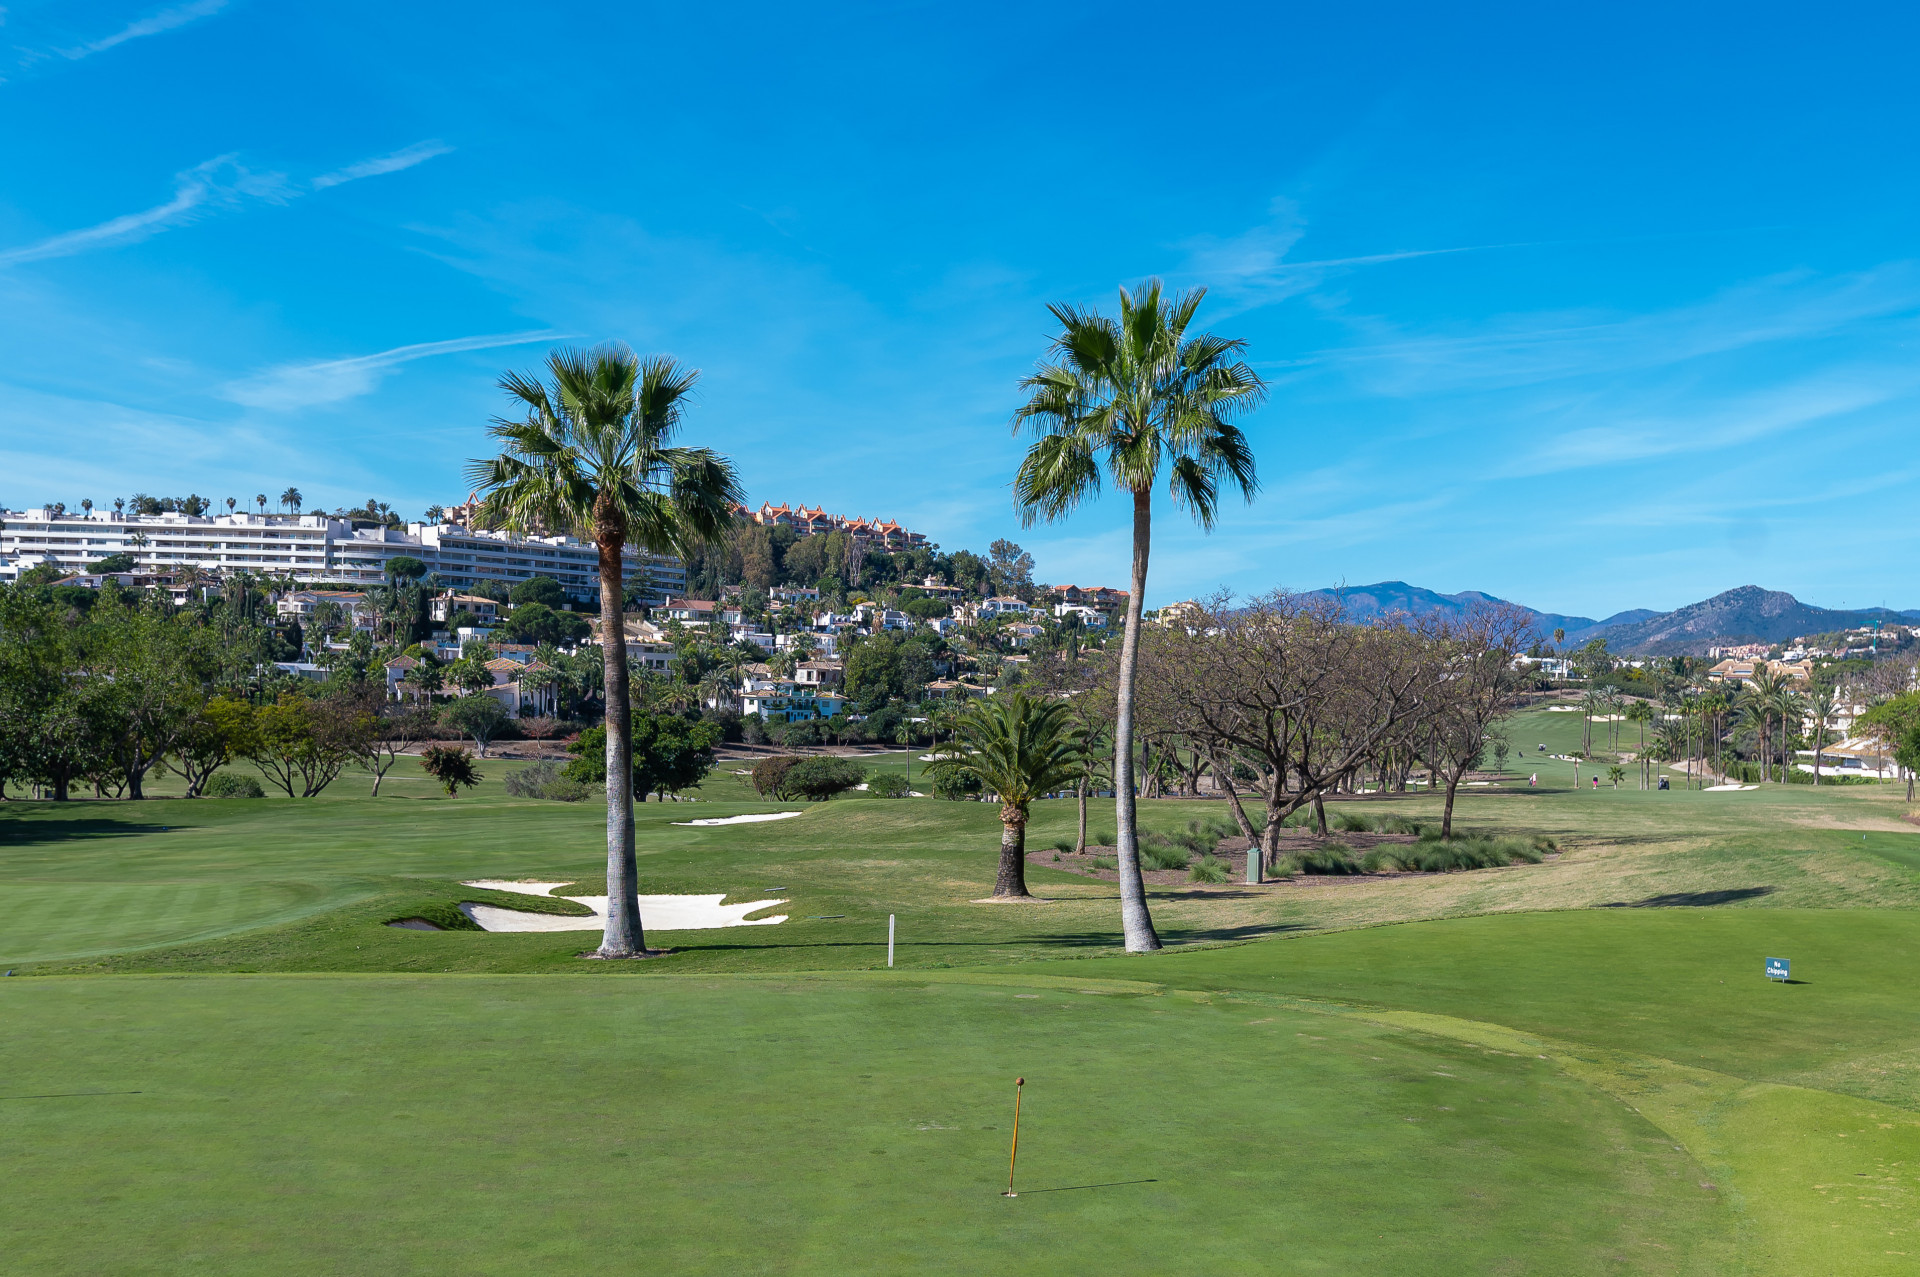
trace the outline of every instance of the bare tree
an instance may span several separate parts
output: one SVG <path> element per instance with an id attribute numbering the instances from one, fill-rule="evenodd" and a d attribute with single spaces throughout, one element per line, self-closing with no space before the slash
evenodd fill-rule
<path id="1" fill-rule="evenodd" d="M 1431 707 L 1444 669 L 1434 623 L 1393 617 L 1368 625 L 1347 624 L 1333 603 L 1275 591 L 1234 608 L 1218 596 L 1152 637 L 1151 677 L 1141 679 L 1142 719 L 1181 733 L 1223 776 L 1236 761 L 1250 769 L 1266 810 L 1257 852 L 1250 853 L 1246 880 L 1258 883 L 1277 854 L 1282 822 L 1296 811 L 1314 804 L 1324 833 L 1323 793 L 1340 786 Z M 1242 810 L 1236 817 L 1251 839 L 1254 829 Z"/>
<path id="2" fill-rule="evenodd" d="M 1480 763 L 1494 726 L 1515 706 L 1521 682 L 1514 668 L 1514 658 L 1533 638 L 1532 615 L 1510 604 L 1474 608 L 1464 618 L 1446 624 L 1435 637 L 1443 666 L 1432 708 L 1433 750 L 1430 760 L 1446 784 L 1441 837 L 1451 839 L 1451 823 L 1457 789 L 1468 770 Z"/>

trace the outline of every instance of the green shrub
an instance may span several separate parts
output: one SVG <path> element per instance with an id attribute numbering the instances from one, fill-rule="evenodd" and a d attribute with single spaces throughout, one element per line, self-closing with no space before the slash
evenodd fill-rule
<path id="1" fill-rule="evenodd" d="M 222 771 L 215 774 L 203 784 L 200 796 L 208 798 L 263 798 L 265 794 L 260 782 L 251 776 Z"/>
<path id="2" fill-rule="evenodd" d="M 905 798 L 910 792 L 910 783 L 905 771 L 875 771 L 870 775 L 867 792 L 875 797 L 888 798 Z"/>
<path id="3" fill-rule="evenodd" d="M 1098 870 L 1115 871 L 1118 867 L 1117 857 L 1094 857 L 1091 862 L 1092 867 Z"/>
<path id="4" fill-rule="evenodd" d="M 787 773 L 802 760 L 796 756 L 773 756 L 757 760 L 752 768 L 751 781 L 757 794 L 764 798 L 784 799 L 790 796 L 785 784 Z"/>
<path id="5" fill-rule="evenodd" d="M 509 796 L 568 802 L 581 801 L 591 794 L 596 787 L 571 778 L 564 774 L 560 765 L 551 760 L 541 760 L 505 776 L 504 786 Z"/>
<path id="6" fill-rule="evenodd" d="M 1399 815 L 1389 815 L 1380 819 L 1377 825 L 1378 832 L 1394 834 L 1420 834 L 1423 828 L 1420 822 Z"/>
<path id="7" fill-rule="evenodd" d="M 933 794 L 943 799 L 958 801 L 973 797 L 981 792 L 982 786 L 977 775 L 955 768 L 938 770 L 930 776 Z"/>
<path id="8" fill-rule="evenodd" d="M 1343 832 L 1372 832 L 1375 828 L 1374 822 L 1364 815 L 1357 813 L 1342 813 L 1329 822 L 1331 826 Z"/>
<path id="9" fill-rule="evenodd" d="M 846 759 L 829 756 L 814 756 L 801 759 L 786 772 L 783 786 L 795 795 L 811 801 L 829 800 L 835 795 L 852 789 L 865 778 L 865 770 Z"/>
<path id="10" fill-rule="evenodd" d="M 1093 845 L 1106 846 L 1115 846 L 1117 842 L 1117 836 L 1113 830 L 1099 830 L 1093 837 Z"/>
<path id="11" fill-rule="evenodd" d="M 1196 858 L 1189 866 L 1189 880 L 1196 883 L 1221 884 L 1230 881 L 1230 863 L 1212 855 L 1203 855 Z"/>

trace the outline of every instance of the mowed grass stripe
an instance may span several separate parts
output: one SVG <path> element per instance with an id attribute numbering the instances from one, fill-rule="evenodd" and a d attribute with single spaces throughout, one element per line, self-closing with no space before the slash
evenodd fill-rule
<path id="1" fill-rule="evenodd" d="M 366 893 L 346 886 L 291 882 L 204 882 L 159 884 L 83 883 L 15 883 L 0 891 L 0 961 L 22 962 L 56 960 L 139 950 L 217 937 L 341 906 Z"/>

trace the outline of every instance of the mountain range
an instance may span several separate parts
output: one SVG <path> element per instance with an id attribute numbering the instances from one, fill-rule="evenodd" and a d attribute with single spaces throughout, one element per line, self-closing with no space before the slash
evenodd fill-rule
<path id="1" fill-rule="evenodd" d="M 1634 609 L 1600 619 L 1531 610 L 1542 638 L 1550 638 L 1555 629 L 1565 630 L 1564 646 L 1578 646 L 1602 637 L 1614 653 L 1658 656 L 1705 653 L 1709 647 L 1754 642 L 1779 642 L 1801 636 L 1843 630 L 1876 622 L 1920 623 L 1920 610 L 1896 611 L 1886 609 L 1836 610 L 1803 603 L 1790 594 L 1748 584 L 1668 612 Z M 1446 595 L 1398 581 L 1362 586 L 1343 586 L 1310 592 L 1339 602 L 1349 619 L 1363 621 L 1391 612 L 1461 614 L 1476 606 L 1507 602 L 1477 590 Z"/>

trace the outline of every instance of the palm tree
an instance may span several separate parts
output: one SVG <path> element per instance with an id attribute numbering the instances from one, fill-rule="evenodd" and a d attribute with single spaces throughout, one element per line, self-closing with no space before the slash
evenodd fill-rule
<path id="1" fill-rule="evenodd" d="M 1769 670 L 1762 669 L 1756 671 L 1751 681 L 1749 691 L 1743 706 L 1743 716 L 1751 720 L 1756 720 L 1762 767 L 1762 782 L 1771 779 L 1770 727 L 1775 698 L 1779 690 L 1780 679 Z"/>
<path id="2" fill-rule="evenodd" d="M 598 957 L 644 957 L 646 949 L 638 908 L 632 786 L 631 701 L 623 615 L 623 553 L 630 544 L 648 553 L 687 556 L 727 534 L 743 492 L 729 460 L 708 449 L 671 445 L 699 374 L 664 356 L 638 357 L 623 346 L 607 345 L 588 351 L 560 349 L 548 356 L 546 381 L 512 372 L 499 381 L 524 419 L 497 418 L 489 430 L 502 447 L 501 455 L 469 464 L 469 479 L 484 494 L 483 514 L 497 526 L 522 532 L 565 530 L 593 538 L 598 548 L 607 758 L 608 919 Z"/>
<path id="3" fill-rule="evenodd" d="M 303 495 L 296 487 L 290 486 L 280 495 L 280 503 L 293 514 L 298 516 L 303 503 Z"/>
<path id="4" fill-rule="evenodd" d="M 267 501 L 267 497 L 264 493 L 256 494 L 255 500 L 258 503 L 259 511 L 263 516 Z"/>
<path id="5" fill-rule="evenodd" d="M 1813 720 L 1815 754 L 1814 775 L 1814 785 L 1820 784 L 1822 754 L 1828 722 L 1832 719 L 1837 698 L 1835 687 L 1827 686 L 1812 692 L 1806 699 L 1807 708 Z"/>
<path id="6" fill-rule="evenodd" d="M 1583 725 L 1583 754 L 1590 757 L 1592 753 L 1592 723 L 1596 715 L 1604 711 L 1608 703 L 1605 694 L 1597 689 L 1589 689 L 1584 695 L 1581 702 Z"/>
<path id="7" fill-rule="evenodd" d="M 401 681 L 412 691 L 417 702 L 431 703 L 433 695 L 438 692 L 444 683 L 444 674 L 439 664 L 429 657 L 422 657 L 415 666 L 404 674 Z"/>
<path id="8" fill-rule="evenodd" d="M 976 777 L 984 789 L 998 795 L 1002 828 L 1000 859 L 993 895 L 997 898 L 1028 898 L 1024 875 L 1025 833 L 1032 801 L 1077 779 L 1082 773 L 1082 738 L 1072 721 L 1070 707 L 1061 700 L 1036 700 L 1019 691 L 1009 695 L 976 702 L 955 722 L 955 738 L 927 770 L 934 775 L 957 773 Z"/>
<path id="9" fill-rule="evenodd" d="M 1133 498 L 1133 543 L 1131 584 L 1117 682 L 1117 712 L 1114 727 L 1114 780 L 1122 920 L 1127 952 L 1155 951 L 1161 947 L 1149 913 L 1139 866 L 1133 772 L 1135 695 L 1140 627 L 1151 543 L 1152 496 L 1164 463 L 1170 496 L 1208 530 L 1215 521 L 1223 477 L 1250 501 L 1258 487 L 1250 445 L 1231 419 L 1257 406 L 1266 393 L 1262 379 L 1240 358 L 1245 343 L 1187 331 L 1205 291 L 1199 288 L 1167 299 L 1158 280 L 1150 280 L 1133 294 L 1122 289 L 1117 319 L 1058 303 L 1049 308 L 1063 329 L 1052 343 L 1052 358 L 1021 383 L 1030 398 L 1014 415 L 1014 427 L 1028 426 L 1039 436 L 1022 462 L 1015 481 L 1016 502 L 1026 523 L 1059 520 L 1100 491 L 1104 474 Z"/>

